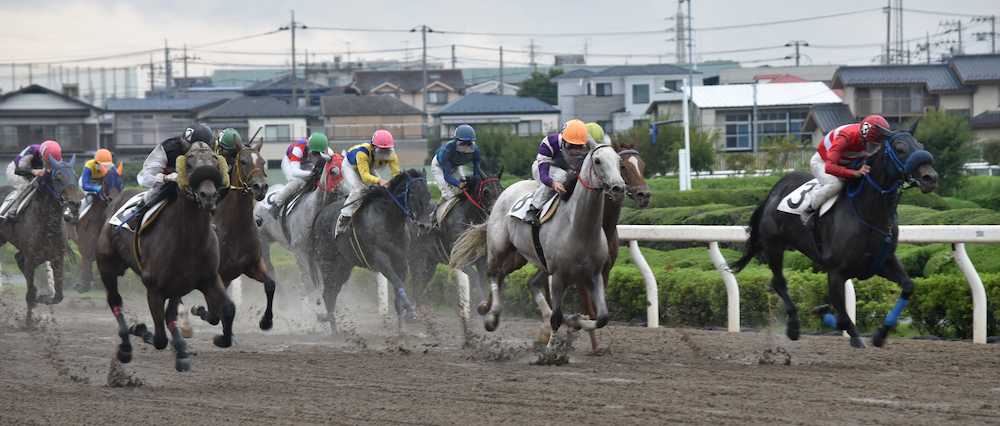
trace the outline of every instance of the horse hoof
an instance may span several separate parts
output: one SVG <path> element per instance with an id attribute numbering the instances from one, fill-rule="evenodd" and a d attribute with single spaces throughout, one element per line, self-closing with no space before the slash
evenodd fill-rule
<path id="1" fill-rule="evenodd" d="M 130 349 L 126 350 L 119 348 L 116 354 L 116 357 L 119 362 L 123 364 L 127 364 L 131 362 L 132 358 L 132 353 Z"/>
<path id="2" fill-rule="evenodd" d="M 888 329 L 883 326 L 878 328 L 872 339 L 872 344 L 875 346 L 880 348 L 884 346 L 885 344 L 888 333 Z"/>
<path id="3" fill-rule="evenodd" d="M 477 307 L 477 311 L 479 315 L 483 316 L 487 314 L 488 313 L 490 308 L 489 307 L 485 302 L 481 302 Z"/>
<path id="4" fill-rule="evenodd" d="M 793 341 L 799 340 L 800 336 L 800 326 L 798 322 L 789 322 L 786 329 L 786 334 L 789 339 Z"/>
<path id="5" fill-rule="evenodd" d="M 270 330 L 273 326 L 273 322 L 271 317 L 263 317 L 260 321 L 259 326 L 261 330 L 266 330 L 264 331 Z"/>
<path id="6" fill-rule="evenodd" d="M 51 296 L 47 295 L 42 295 L 44 296 L 37 296 L 35 299 L 35 303 L 40 304 L 47 305 L 51 305 L 53 304 Z"/>
<path id="7" fill-rule="evenodd" d="M 498 324 L 498 317 L 493 314 L 488 313 L 484 319 L 484 327 L 486 331 L 491 332 L 496 331 Z"/>
<path id="8" fill-rule="evenodd" d="M 859 337 L 851 337 L 850 340 L 850 344 L 852 347 L 860 349 L 865 348 L 865 346 L 861 338 Z"/>
<path id="9" fill-rule="evenodd" d="M 213 342 L 217 347 L 222 348 L 227 348 L 231 347 L 232 343 L 232 336 L 219 335 L 213 338 Z"/>
<path id="10" fill-rule="evenodd" d="M 189 355 L 185 357 L 180 357 L 176 358 L 175 363 L 175 368 L 177 372 L 188 372 L 191 370 L 192 362 L 192 357 Z"/>
<path id="11" fill-rule="evenodd" d="M 147 326 L 143 323 L 133 324 L 129 329 L 129 333 L 135 336 L 140 337 L 144 337 L 148 332 Z"/>
<path id="12" fill-rule="evenodd" d="M 201 306 L 193 306 L 190 311 L 191 314 L 199 317 L 203 317 L 207 315 L 207 310 L 205 307 Z"/>
<path id="13" fill-rule="evenodd" d="M 180 332 L 182 337 L 186 339 L 189 339 L 193 337 L 193 328 L 188 325 L 189 326 L 180 326 Z"/>

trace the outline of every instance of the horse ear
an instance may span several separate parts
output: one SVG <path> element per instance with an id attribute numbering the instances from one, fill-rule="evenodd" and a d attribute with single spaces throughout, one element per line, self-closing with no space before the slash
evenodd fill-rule
<path id="1" fill-rule="evenodd" d="M 73 154 L 69 163 L 69 166 L 74 166 L 76 162 L 76 154 Z"/>
<path id="2" fill-rule="evenodd" d="M 500 179 L 502 178 L 504 171 L 504 166 L 502 163 L 499 168 L 499 170 L 497 174 L 497 178 Z"/>
<path id="3" fill-rule="evenodd" d="M 124 175 L 123 174 L 123 161 L 120 160 L 117 166 L 117 174 L 120 176 Z"/>
<path id="4" fill-rule="evenodd" d="M 917 118 L 911 125 L 908 131 L 911 135 L 915 134 L 916 131 L 921 118 Z"/>
<path id="5" fill-rule="evenodd" d="M 260 140 L 253 141 L 248 147 L 253 150 L 259 153 L 263 143 L 263 139 L 258 139 Z"/>

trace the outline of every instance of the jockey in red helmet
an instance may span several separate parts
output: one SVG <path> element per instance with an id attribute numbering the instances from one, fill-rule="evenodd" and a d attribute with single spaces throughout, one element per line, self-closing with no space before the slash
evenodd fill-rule
<path id="1" fill-rule="evenodd" d="M 802 216 L 803 223 L 807 225 L 815 212 L 830 198 L 837 196 L 842 188 L 845 179 L 863 176 L 871 170 L 867 164 L 857 169 L 846 167 L 858 159 L 862 159 L 877 151 L 885 137 L 891 132 L 889 124 L 885 118 L 879 115 L 869 115 L 859 123 L 844 125 L 830 131 L 818 146 L 816 152 L 810 162 L 810 170 L 820 184 L 814 189 L 812 201 Z"/>
<path id="2" fill-rule="evenodd" d="M 0 206 L 0 220 L 12 219 L 16 214 L 16 209 L 10 208 L 21 203 L 21 196 L 28 193 L 24 190 L 35 178 L 43 176 L 51 171 L 51 160 L 62 161 L 61 145 L 53 140 L 47 140 L 39 144 L 33 144 L 23 149 L 7 167 L 7 182 L 15 188 L 8 195 Z"/>

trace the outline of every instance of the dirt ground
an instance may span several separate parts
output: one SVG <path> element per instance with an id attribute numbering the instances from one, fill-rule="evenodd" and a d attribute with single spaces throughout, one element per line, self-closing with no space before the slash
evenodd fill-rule
<path id="1" fill-rule="evenodd" d="M 0 424 L 247 423 L 280 424 L 618 424 L 659 423 L 772 424 L 1000 424 L 1000 345 L 892 339 L 886 349 L 852 349 L 844 337 L 808 335 L 793 343 L 779 329 L 738 333 L 690 329 L 649 329 L 615 325 L 598 332 L 606 353 L 590 356 L 587 336 L 567 337 L 568 365 L 531 365 L 539 357 L 532 347 L 537 321 L 505 318 L 498 333 L 486 333 L 478 319 L 471 322 L 472 336 L 467 340 L 454 313 L 426 311 L 400 335 L 375 316 L 371 299 L 355 289 L 338 308 L 343 318 L 339 335 L 315 321 L 310 303 L 287 302 L 277 308 L 275 330 L 265 333 L 255 329 L 260 303 L 247 301 L 238 312 L 237 343 L 231 349 L 216 349 L 209 340 L 218 329 L 199 322 L 189 344 L 196 353 L 192 373 L 175 373 L 171 349 L 158 351 L 133 337 L 134 360 L 120 369 L 111 362 L 118 339 L 114 322 L 101 297 L 82 298 L 72 291 L 60 305 L 38 309 L 43 318 L 37 325 L 25 326 L 23 298 L 8 286 L 0 293 Z M 130 321 L 149 318 L 143 299 L 133 294 L 125 304 Z M 246 293 L 260 293 L 260 289 L 248 283 Z M 125 387 L 108 387 L 110 371 L 115 382 Z"/>

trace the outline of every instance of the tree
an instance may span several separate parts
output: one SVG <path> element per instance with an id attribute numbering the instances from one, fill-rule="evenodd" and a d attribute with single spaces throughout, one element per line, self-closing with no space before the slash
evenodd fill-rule
<path id="1" fill-rule="evenodd" d="M 983 159 L 988 163 L 992 165 L 1000 164 L 1000 140 L 995 139 L 987 141 L 983 145 Z"/>
<path id="2" fill-rule="evenodd" d="M 914 135 L 934 157 L 934 167 L 939 175 L 939 191 L 944 194 L 950 194 L 960 186 L 963 175 L 963 165 L 976 154 L 972 145 L 972 135 L 967 118 L 952 115 L 939 111 L 929 111 L 920 121 L 917 129 Z"/>
<path id="3" fill-rule="evenodd" d="M 563 74 L 563 70 L 556 68 L 552 68 L 547 74 L 537 71 L 533 72 L 530 78 L 522 82 L 520 88 L 517 93 L 517 96 L 535 97 L 551 105 L 557 105 L 557 85 L 551 79 Z"/>
<path id="4" fill-rule="evenodd" d="M 683 147 L 683 126 L 675 125 L 659 126 L 655 145 L 650 142 L 649 126 L 636 126 L 612 136 L 612 140 L 616 143 L 635 146 L 641 153 L 646 166 L 647 174 L 676 172 L 678 168 L 678 156 L 677 151 Z M 692 172 L 711 171 L 715 161 L 715 150 L 714 143 L 718 137 L 717 133 L 702 132 L 692 129 L 691 138 L 691 160 Z"/>

